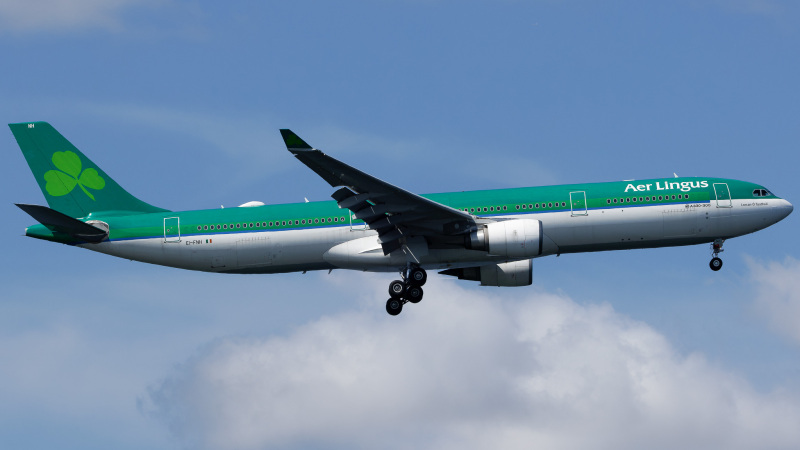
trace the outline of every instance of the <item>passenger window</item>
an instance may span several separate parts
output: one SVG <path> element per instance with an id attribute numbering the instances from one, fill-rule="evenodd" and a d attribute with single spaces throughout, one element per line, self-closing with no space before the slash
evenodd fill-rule
<path id="1" fill-rule="evenodd" d="M 617 197 L 616 199 L 615 197 L 613 200 L 614 203 L 617 203 L 618 201 Z"/>
<path id="2" fill-rule="evenodd" d="M 551 203 L 549 203 L 548 206 L 550 208 L 552 208 L 553 204 Z"/>
<path id="3" fill-rule="evenodd" d="M 223 227 L 223 229 L 227 229 L 227 224 L 224 224 Z"/>
<path id="4" fill-rule="evenodd" d="M 611 204 L 611 199 L 607 199 L 607 203 L 610 204 Z"/>

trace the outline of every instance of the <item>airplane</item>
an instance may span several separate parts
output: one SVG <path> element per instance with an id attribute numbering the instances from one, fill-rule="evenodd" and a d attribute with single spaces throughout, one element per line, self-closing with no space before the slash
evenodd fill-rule
<path id="1" fill-rule="evenodd" d="M 313 148 L 289 129 L 279 130 L 289 152 L 335 189 L 328 201 L 268 205 L 251 201 L 239 207 L 188 211 L 171 211 L 146 203 L 130 194 L 45 121 L 8 124 L 49 206 L 16 204 L 39 223 L 26 229 L 26 236 L 83 248 L 132 260 L 198 271 L 245 274 L 262 274 L 341 269 L 377 272 L 398 272 L 401 279 L 390 282 L 386 311 L 397 316 L 406 304 L 421 301 L 428 270 L 489 286 L 531 286 L 533 258 L 571 253 L 711 244 L 710 268 L 717 272 L 722 266 L 721 254 L 725 240 L 751 233 L 779 222 L 790 214 L 794 206 L 759 184 L 723 178 L 685 177 L 471 191 L 418 195 L 371 176 Z"/>

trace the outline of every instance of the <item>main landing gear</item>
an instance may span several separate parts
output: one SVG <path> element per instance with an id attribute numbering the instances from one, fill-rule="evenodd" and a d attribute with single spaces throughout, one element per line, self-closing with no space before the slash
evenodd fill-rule
<path id="1" fill-rule="evenodd" d="M 427 274 L 425 270 L 419 267 L 413 266 L 409 266 L 402 274 L 403 280 L 395 280 L 390 283 L 389 288 L 389 293 L 390 297 L 386 304 L 386 310 L 391 315 L 398 315 L 402 310 L 404 304 L 408 302 L 417 303 L 422 299 L 423 295 L 422 287 L 425 283 L 427 279 Z"/>
<path id="2" fill-rule="evenodd" d="M 724 242 L 724 239 L 717 239 L 711 244 L 712 254 L 713 256 L 709 264 L 711 270 L 715 271 L 719 271 L 723 265 L 723 261 L 718 257 L 719 253 L 723 252 L 722 246 Z"/>

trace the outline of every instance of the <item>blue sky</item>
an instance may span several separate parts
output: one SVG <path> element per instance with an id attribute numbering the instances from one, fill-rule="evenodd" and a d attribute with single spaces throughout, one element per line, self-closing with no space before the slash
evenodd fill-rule
<path id="1" fill-rule="evenodd" d="M 389 275 L 344 272 L 251 276 L 215 275 L 151 266 L 22 237 L 31 219 L 12 204 L 44 202 L 12 136 L 6 132 L 0 194 L 6 250 L 0 278 L 0 448 L 438 448 L 797 448 L 800 444 L 800 269 L 796 214 L 767 230 L 726 242 L 722 272 L 709 271 L 707 246 L 547 257 L 534 262 L 534 286 L 520 289 L 486 288 L 433 275 L 423 302 L 392 319 L 383 311 Z M 329 199 L 330 187 L 286 152 L 277 130 L 287 126 L 315 146 L 378 177 L 418 193 L 684 175 L 717 176 L 758 182 L 795 204 L 800 201 L 796 175 L 800 137 L 800 4 L 774 0 L 642 2 L 510 1 L 187 2 L 167 0 L 13 0 L 0 3 L 0 98 L 4 123 L 47 120 L 133 194 L 153 204 L 175 210 L 234 206 L 252 200 L 276 203 Z"/>

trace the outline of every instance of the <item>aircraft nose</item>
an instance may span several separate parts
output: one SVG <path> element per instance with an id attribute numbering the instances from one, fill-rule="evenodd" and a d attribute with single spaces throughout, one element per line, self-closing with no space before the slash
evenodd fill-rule
<path id="1" fill-rule="evenodd" d="M 783 199 L 781 199 L 778 206 L 778 220 L 782 220 L 792 213 L 793 209 L 793 205 L 789 202 Z"/>

